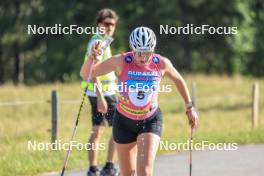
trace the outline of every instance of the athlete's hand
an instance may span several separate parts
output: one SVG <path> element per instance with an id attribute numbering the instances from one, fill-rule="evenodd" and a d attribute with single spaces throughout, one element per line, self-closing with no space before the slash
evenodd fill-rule
<path id="1" fill-rule="evenodd" d="M 104 114 L 107 113 L 107 109 L 108 109 L 107 103 L 104 97 L 102 96 L 103 97 L 98 98 L 100 97 L 97 97 L 97 111 Z"/>
<path id="2" fill-rule="evenodd" d="M 189 108 L 187 108 L 186 112 L 189 122 L 189 124 L 192 126 L 190 127 L 196 129 L 198 126 L 198 122 L 199 120 L 198 115 L 195 108 L 193 106 Z"/>
<path id="3" fill-rule="evenodd" d="M 97 56 L 101 56 L 103 53 L 102 46 L 102 42 L 101 41 L 97 41 L 92 47 L 91 53 L 94 59 L 96 59 Z"/>

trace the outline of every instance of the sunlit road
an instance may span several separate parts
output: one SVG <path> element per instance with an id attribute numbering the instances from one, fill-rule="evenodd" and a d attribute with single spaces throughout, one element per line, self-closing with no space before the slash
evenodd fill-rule
<path id="1" fill-rule="evenodd" d="M 193 151 L 193 172 L 192 176 L 264 176 L 264 145 L 248 145 L 246 146 L 239 146 L 237 151 Z M 189 176 L 189 152 L 184 152 L 182 153 L 158 156 L 156 159 L 154 171 L 154 176 Z M 70 171 L 65 174 L 65 176 L 86 176 L 86 169 L 78 171 Z M 50 173 L 48 174 L 43 174 L 40 176 L 59 176 L 59 173 Z"/>

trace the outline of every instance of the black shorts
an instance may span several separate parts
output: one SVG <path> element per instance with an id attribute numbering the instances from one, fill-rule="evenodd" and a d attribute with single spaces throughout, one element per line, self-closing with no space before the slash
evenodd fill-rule
<path id="1" fill-rule="evenodd" d="M 162 114 L 159 108 L 158 108 L 154 114 L 150 117 L 144 120 L 133 120 L 126 117 L 116 110 L 114 115 L 113 126 L 113 137 L 115 142 L 121 144 L 125 144 L 129 143 L 134 142 L 136 141 L 138 136 L 143 133 L 153 133 L 159 135 L 157 136 L 161 136 L 162 128 Z"/>
<path id="2" fill-rule="evenodd" d="M 88 98 L 90 102 L 91 106 L 92 118 L 92 124 L 93 126 L 97 126 L 104 125 L 105 118 L 107 121 L 109 126 L 112 126 L 113 117 L 115 110 L 116 105 L 117 103 L 117 99 L 115 95 L 110 95 L 112 96 L 104 96 L 105 100 L 106 99 L 108 107 L 107 113 L 105 114 L 101 114 L 103 113 L 98 112 L 97 107 L 97 97 L 88 96 Z"/>

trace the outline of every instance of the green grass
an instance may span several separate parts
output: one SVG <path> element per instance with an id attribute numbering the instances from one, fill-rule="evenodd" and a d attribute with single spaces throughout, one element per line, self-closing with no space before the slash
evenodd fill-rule
<path id="1" fill-rule="evenodd" d="M 0 102 L 17 101 L 45 100 L 45 103 L 30 105 L 8 106 L 0 106 L 0 175 L 10 176 L 17 175 L 34 175 L 41 172 L 58 171 L 61 169 L 65 153 L 65 151 L 28 151 L 27 146 L 28 141 L 46 142 L 50 142 L 50 130 L 51 116 L 49 100 L 53 89 L 58 90 L 59 104 L 59 135 L 62 142 L 68 142 L 76 117 L 79 106 L 78 102 L 74 104 L 68 103 L 62 100 L 80 100 L 82 95 L 79 83 L 67 83 L 69 84 L 43 85 L 28 87 L 15 87 L 8 85 L 0 87 Z M 197 87 L 197 102 L 200 119 L 200 126 L 198 132 L 195 137 L 195 142 L 199 142 L 205 140 L 212 142 L 236 142 L 240 144 L 249 144 L 264 143 L 264 123 L 262 119 L 259 125 L 259 129 L 251 130 L 251 91 L 253 82 L 258 82 L 260 87 L 260 93 L 264 92 L 264 81 L 262 80 L 243 78 L 244 77 L 208 76 L 200 75 L 194 76 L 190 75 L 185 77 L 189 86 L 195 80 Z M 174 91 L 170 93 L 161 93 L 159 97 L 164 122 L 162 140 L 172 142 L 185 142 L 189 137 L 190 132 L 184 110 L 183 102 L 174 87 Z M 85 106 L 82 112 L 80 122 L 75 140 L 83 143 L 87 142 L 91 127 L 90 118 L 90 108 L 86 100 Z M 75 150 L 71 154 L 67 169 L 83 168 L 88 166 L 86 150 L 79 151 Z M 263 95 L 260 95 L 260 118 L 264 117 L 263 116 Z M 108 128 L 103 136 L 102 142 L 106 143 L 111 131 Z M 106 152 L 100 152 L 99 163 L 103 163 L 106 156 Z M 164 153 L 173 152 L 175 151 L 159 151 L 159 154 Z M 166 79 L 163 83 L 171 83 Z"/>

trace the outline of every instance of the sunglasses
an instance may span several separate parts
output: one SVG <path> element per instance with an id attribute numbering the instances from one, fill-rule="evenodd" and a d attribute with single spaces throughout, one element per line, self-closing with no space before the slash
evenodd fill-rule
<path id="1" fill-rule="evenodd" d="M 103 24 L 105 27 L 114 26 L 116 25 L 116 23 L 108 22 L 103 22 Z"/>

